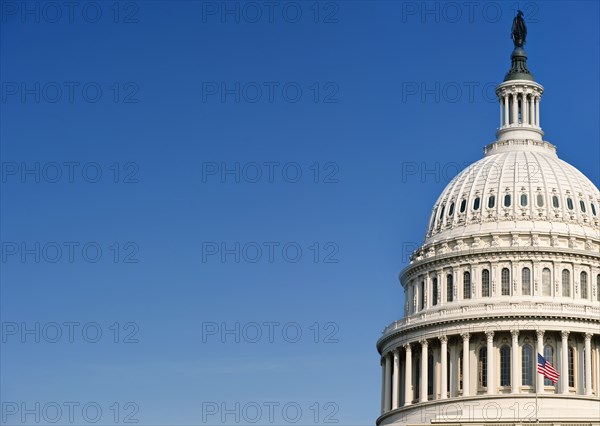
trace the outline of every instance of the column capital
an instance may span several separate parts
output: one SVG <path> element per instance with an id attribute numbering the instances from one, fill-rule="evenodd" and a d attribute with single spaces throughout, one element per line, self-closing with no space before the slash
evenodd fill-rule
<path id="1" fill-rule="evenodd" d="M 519 334 L 519 330 L 515 329 L 511 329 L 513 330 L 510 330 L 511 336 L 512 334 L 512 339 L 515 340 L 518 338 Z"/>
<path id="2" fill-rule="evenodd" d="M 463 340 L 464 341 L 468 341 L 470 337 L 470 334 L 468 333 L 462 333 L 460 334 Z"/>
<path id="3" fill-rule="evenodd" d="M 437 338 L 441 341 L 439 342 L 446 344 L 448 341 L 448 336 L 444 335 L 445 336 L 440 336 Z"/>
<path id="4" fill-rule="evenodd" d="M 492 341 L 494 336 L 494 331 L 488 331 L 485 333 L 488 341 Z"/>
<path id="5" fill-rule="evenodd" d="M 563 340 L 567 340 L 569 335 L 569 331 L 564 330 L 562 331 L 561 332 L 561 336 Z"/>
<path id="6" fill-rule="evenodd" d="M 426 347 L 428 346 L 428 341 L 427 339 L 423 339 L 418 342 L 423 346 Z"/>
<path id="7" fill-rule="evenodd" d="M 593 333 L 588 333 L 590 332 L 586 333 L 585 334 L 584 336 L 586 341 L 590 341 L 593 336 Z"/>
<path id="8" fill-rule="evenodd" d="M 538 340 L 543 340 L 544 334 L 545 332 L 542 330 L 538 330 L 537 329 L 536 334 Z"/>
<path id="9" fill-rule="evenodd" d="M 403 346 L 406 352 L 411 352 L 411 344 L 409 343 L 405 343 Z"/>
<path id="10" fill-rule="evenodd" d="M 399 348 L 397 347 L 393 349 L 392 352 L 395 355 L 393 356 L 397 356 L 399 353 Z"/>

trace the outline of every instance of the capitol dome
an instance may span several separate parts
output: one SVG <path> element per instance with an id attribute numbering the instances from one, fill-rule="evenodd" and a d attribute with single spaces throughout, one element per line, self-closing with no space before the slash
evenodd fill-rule
<path id="1" fill-rule="evenodd" d="M 514 50 L 511 59 L 511 67 L 504 80 L 496 89 L 500 112 L 495 141 L 485 146 L 483 157 L 456 176 L 443 191 L 433 207 L 423 243 L 412 255 L 399 277 L 404 295 L 404 317 L 386 326 L 377 342 L 381 365 L 381 412 L 376 425 L 450 425 L 517 424 L 533 422 L 549 426 L 570 425 L 600 425 L 600 190 L 574 166 L 559 159 L 556 147 L 545 139 L 540 123 L 540 102 L 544 89 L 528 71 L 524 48 L 526 29 L 520 13 L 513 23 Z"/>
<path id="2" fill-rule="evenodd" d="M 485 148 L 485 156 L 457 175 L 447 186 L 439 197 L 431 214 L 425 241 L 426 246 L 454 239 L 505 231 L 533 233 L 542 233 L 555 236 L 599 239 L 600 235 L 600 192 L 589 179 L 574 167 L 558 158 L 555 147 L 549 143 L 530 140 L 506 140 L 492 143 Z"/>

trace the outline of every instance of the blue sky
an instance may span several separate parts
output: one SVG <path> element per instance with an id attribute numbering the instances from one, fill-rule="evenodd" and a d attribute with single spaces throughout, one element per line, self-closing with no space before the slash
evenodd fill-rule
<path id="1" fill-rule="evenodd" d="M 203 2 L 199 1 L 75 2 L 73 9 L 56 2 L 16 2 L 0 1 L 1 145 L 1 378 L 2 424 L 33 424 L 35 413 L 21 417 L 23 407 L 39 414 L 41 420 L 68 424 L 69 402 L 77 424 L 113 424 L 135 419 L 141 424 L 298 424 L 372 425 L 379 412 L 381 371 L 375 343 L 385 325 L 403 315 L 403 298 L 397 278 L 409 251 L 422 241 L 431 206 L 458 169 L 480 158 L 483 146 L 493 141 L 499 113 L 493 90 L 510 66 L 510 28 L 516 2 L 473 2 L 472 10 L 462 3 L 369 1 L 279 2 L 271 9 L 262 2 Z M 558 146 L 559 155 L 598 184 L 600 175 L 599 118 L 599 3 L 550 1 L 521 3 L 528 26 L 529 67 L 546 90 L 540 107 L 545 139 Z"/>

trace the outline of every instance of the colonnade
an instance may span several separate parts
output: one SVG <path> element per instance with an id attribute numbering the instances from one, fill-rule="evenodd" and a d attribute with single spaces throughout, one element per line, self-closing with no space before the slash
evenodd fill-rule
<path id="1" fill-rule="evenodd" d="M 395 409 L 433 400 L 482 395 L 536 393 L 599 395 L 600 383 L 600 340 L 597 335 L 591 333 L 571 332 L 557 329 L 544 331 L 522 330 L 511 329 L 474 333 L 465 333 L 418 340 L 395 347 L 382 354 L 382 389 L 381 410 L 383 414 Z M 544 355 L 561 375 L 556 385 L 537 373 L 537 353 Z"/>
<path id="2" fill-rule="evenodd" d="M 540 127 L 540 101 L 541 95 L 536 93 L 504 92 L 498 95 L 500 107 L 500 126 L 501 128 L 519 124 L 523 124 L 538 127 Z"/>

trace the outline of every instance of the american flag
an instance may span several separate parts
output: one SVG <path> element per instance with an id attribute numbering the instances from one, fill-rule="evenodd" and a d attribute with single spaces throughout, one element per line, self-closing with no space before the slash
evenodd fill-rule
<path id="1" fill-rule="evenodd" d="M 558 381 L 560 375 L 554 368 L 542 355 L 538 353 L 537 372 L 553 382 L 555 385 Z"/>

